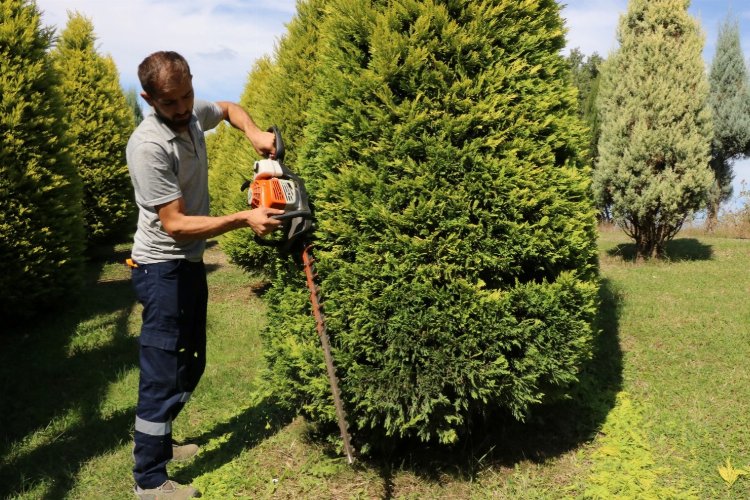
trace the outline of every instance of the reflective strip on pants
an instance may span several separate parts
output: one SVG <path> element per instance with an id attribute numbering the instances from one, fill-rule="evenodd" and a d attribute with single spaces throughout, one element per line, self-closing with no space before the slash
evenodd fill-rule
<path id="1" fill-rule="evenodd" d="M 135 430 L 142 433 L 153 436 L 164 436 L 171 433 L 171 420 L 163 423 L 157 422 L 151 422 L 136 416 L 135 421 Z"/>

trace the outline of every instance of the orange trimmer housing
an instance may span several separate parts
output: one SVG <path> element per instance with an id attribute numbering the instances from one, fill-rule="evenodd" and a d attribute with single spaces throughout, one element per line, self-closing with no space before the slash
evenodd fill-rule
<path id="1" fill-rule="evenodd" d="M 250 207 L 255 208 L 260 207 L 278 209 L 286 211 L 294 209 L 297 205 L 296 188 L 291 180 L 275 178 L 255 179 L 250 186 L 251 192 Z"/>

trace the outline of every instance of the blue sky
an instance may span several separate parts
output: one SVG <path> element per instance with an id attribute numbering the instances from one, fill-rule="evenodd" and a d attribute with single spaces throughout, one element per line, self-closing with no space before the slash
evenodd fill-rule
<path id="1" fill-rule="evenodd" d="M 183 54 L 190 63 L 197 95 L 208 100 L 238 100 L 246 83 L 247 75 L 255 61 L 264 54 L 271 54 L 276 42 L 285 30 L 285 24 L 294 16 L 296 1 L 292 0 L 37 0 L 44 24 L 54 26 L 61 30 L 67 24 L 67 11 L 78 11 L 93 21 L 100 53 L 111 55 L 119 69 L 122 87 L 141 89 L 136 76 L 137 67 L 144 57 L 157 50 L 175 50 Z"/>
<path id="2" fill-rule="evenodd" d="M 276 43 L 285 30 L 285 26 L 295 13 L 295 0 L 37 0 L 44 24 L 62 29 L 67 21 L 67 11 L 78 11 L 92 20 L 98 40 L 98 51 L 112 56 L 120 71 L 122 86 L 139 89 L 136 74 L 137 65 L 148 54 L 157 50 L 177 50 L 189 60 L 194 77 L 194 84 L 197 96 L 211 100 L 239 100 L 254 61 L 265 54 L 272 54 Z M 576 46 L 587 54 L 596 52 L 605 57 L 616 47 L 616 28 L 619 16 L 626 10 L 628 0 L 563 0 L 563 14 L 568 30 L 568 50 Z M 750 57 L 750 2 L 746 0 L 693 0 L 689 12 L 700 20 L 706 36 L 704 56 L 708 67 L 715 51 L 718 27 L 730 12 L 739 21 L 744 55 Z M 744 179 L 750 181 L 750 160 L 736 166 L 736 187 Z"/>

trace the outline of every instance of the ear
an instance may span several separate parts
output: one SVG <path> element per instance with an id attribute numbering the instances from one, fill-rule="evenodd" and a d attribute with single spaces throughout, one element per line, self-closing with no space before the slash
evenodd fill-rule
<path id="1" fill-rule="evenodd" d="M 140 94 L 140 95 L 147 103 L 148 104 L 153 107 L 152 99 L 151 96 L 144 91 L 143 90 Z"/>

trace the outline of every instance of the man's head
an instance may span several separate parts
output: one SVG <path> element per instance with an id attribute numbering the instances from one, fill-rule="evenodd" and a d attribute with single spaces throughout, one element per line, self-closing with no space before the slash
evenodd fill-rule
<path id="1" fill-rule="evenodd" d="M 192 83 L 192 77 L 188 63 L 180 54 L 170 51 L 158 51 L 145 58 L 138 68 L 138 74 L 143 90 L 141 95 L 147 103 L 153 107 L 156 114 L 171 128 L 176 131 L 186 130 L 192 115 L 194 97 Z"/>

